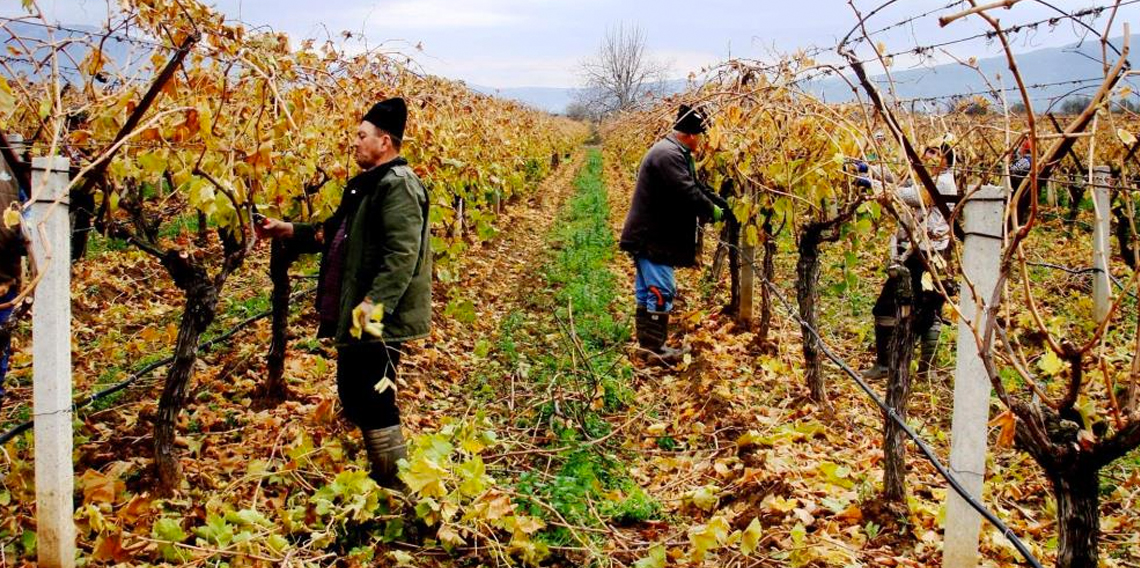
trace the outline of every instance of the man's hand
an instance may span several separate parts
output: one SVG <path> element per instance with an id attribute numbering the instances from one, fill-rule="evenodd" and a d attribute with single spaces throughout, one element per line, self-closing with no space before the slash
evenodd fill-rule
<path id="1" fill-rule="evenodd" d="M 256 236 L 261 239 L 276 239 L 291 238 L 294 233 L 294 227 L 292 223 L 272 218 L 263 217 L 259 220 L 255 220 L 254 227 Z"/>
<path id="2" fill-rule="evenodd" d="M 366 331 L 369 335 L 376 337 L 381 337 L 383 330 L 382 320 L 384 313 L 383 306 L 374 304 L 366 297 L 352 312 L 352 322 L 350 328 L 350 334 L 353 338 L 360 339 Z"/>

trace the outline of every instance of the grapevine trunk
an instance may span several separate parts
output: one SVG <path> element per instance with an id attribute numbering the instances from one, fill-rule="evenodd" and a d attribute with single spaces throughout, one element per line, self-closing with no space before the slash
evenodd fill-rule
<path id="1" fill-rule="evenodd" d="M 163 262 L 176 284 L 185 294 L 185 307 L 181 320 L 175 345 L 174 360 L 168 374 L 159 403 L 155 426 L 154 443 L 155 465 L 158 478 L 157 492 L 161 495 L 171 495 L 177 487 L 182 477 L 174 447 L 177 418 L 185 402 L 187 386 L 192 375 L 201 336 L 212 322 L 216 314 L 218 291 L 204 268 L 196 264 L 183 253 L 172 251 L 166 255 Z"/>
<path id="2" fill-rule="evenodd" d="M 1059 472 L 1047 471 L 1057 503 L 1057 513 L 1059 537 L 1057 568 L 1096 568 L 1098 564 L 1099 516 L 1099 479 L 1098 470 L 1092 466 L 1078 465 Z"/>
<path id="3" fill-rule="evenodd" d="M 897 282 L 896 297 L 896 325 L 891 339 L 888 369 L 887 405 L 900 420 L 905 420 L 911 385 L 911 366 L 914 350 L 914 338 L 911 281 L 909 274 L 892 279 Z M 905 460 L 906 438 L 901 426 L 884 413 L 884 477 L 883 498 L 887 503 L 904 510 L 906 506 L 906 464 Z"/>
<path id="4" fill-rule="evenodd" d="M 289 390 L 284 378 L 284 367 L 288 342 L 288 321 L 290 313 L 289 302 L 292 290 L 292 283 L 288 272 L 297 257 L 284 240 L 274 240 L 271 246 L 270 263 L 270 277 L 272 284 L 272 310 L 271 343 L 267 358 L 267 376 L 263 394 L 264 403 L 275 405 L 289 398 Z"/>
<path id="5" fill-rule="evenodd" d="M 822 372 L 822 354 L 813 330 L 818 330 L 818 310 L 819 294 L 818 287 L 820 272 L 819 256 L 821 240 L 821 229 L 816 225 L 810 225 L 804 229 L 799 242 L 799 256 L 797 262 L 797 278 L 796 287 L 802 335 L 803 352 L 805 363 L 805 376 L 812 400 L 818 403 L 826 403 L 827 397 Z"/>

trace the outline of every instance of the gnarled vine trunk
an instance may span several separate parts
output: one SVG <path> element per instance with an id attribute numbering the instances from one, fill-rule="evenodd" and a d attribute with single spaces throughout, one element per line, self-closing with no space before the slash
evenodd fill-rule
<path id="1" fill-rule="evenodd" d="M 179 289 L 184 291 L 185 305 L 175 345 L 174 360 L 169 370 L 159 402 L 154 435 L 155 469 L 158 477 L 156 493 L 162 496 L 172 495 L 181 481 L 181 470 L 174 448 L 177 419 L 185 403 L 187 391 L 197 357 L 201 336 L 216 318 L 218 297 L 229 275 L 243 263 L 248 252 L 244 238 L 240 243 L 230 233 L 220 232 L 225 254 L 222 269 L 211 279 L 207 270 L 185 251 L 169 250 L 162 257 L 162 263 Z"/>
<path id="2" fill-rule="evenodd" d="M 885 402 L 899 419 L 905 420 L 911 385 L 910 369 L 914 351 L 913 306 L 915 296 L 910 275 L 903 266 L 897 268 L 902 272 L 893 279 L 896 283 L 895 295 L 896 299 L 896 324 L 891 338 L 888 368 L 888 384 Z M 885 501 L 906 510 L 906 463 L 905 459 L 906 437 L 902 428 L 884 411 L 884 483 L 882 496 Z"/>
<path id="3" fill-rule="evenodd" d="M 812 330 L 818 330 L 818 309 L 819 295 L 818 286 L 820 274 L 819 258 L 823 227 L 820 223 L 813 223 L 804 227 L 798 243 L 797 277 L 796 288 L 802 336 L 802 347 L 805 363 L 805 379 L 810 391 L 811 400 L 820 403 L 826 403 L 827 397 L 822 372 L 822 355 L 819 343 Z"/>
<path id="4" fill-rule="evenodd" d="M 775 277 L 775 255 L 777 251 L 777 246 L 771 222 L 773 211 L 768 210 L 765 215 L 765 220 L 762 226 L 763 234 L 762 284 L 760 288 L 761 300 L 758 335 L 758 340 L 761 345 L 768 345 L 770 340 L 770 333 L 772 317 L 772 298 L 769 283 L 773 282 Z"/>
<path id="5" fill-rule="evenodd" d="M 1018 445 L 1032 455 L 1049 480 L 1057 506 L 1057 568 L 1097 568 L 1099 560 L 1099 472 L 1102 466 L 1134 449 L 1140 439 L 1140 425 L 1128 422 L 1121 431 L 1115 432 L 1110 439 L 1099 438 L 1095 446 L 1085 448 L 1078 445 L 1079 431 L 1087 426 L 1080 415 L 1071 406 L 1059 412 L 1051 408 L 1040 406 L 1029 408 L 1020 405 L 1017 439 Z M 1027 425 L 1026 418 L 1034 420 L 1037 425 Z M 1032 431 L 1042 429 L 1035 435 Z"/>
<path id="6" fill-rule="evenodd" d="M 797 244 L 798 251 L 796 288 L 805 363 L 805 378 L 810 391 L 811 400 L 820 404 L 827 404 L 826 390 L 822 372 L 822 346 L 816 334 L 820 329 L 818 322 L 820 263 L 819 257 L 823 243 L 834 242 L 840 239 L 839 228 L 854 216 L 864 201 L 858 198 L 842 209 L 833 217 L 820 221 L 809 222 L 802 227 Z"/>
<path id="7" fill-rule="evenodd" d="M 271 343 L 267 358 L 267 377 L 264 385 L 263 400 L 269 404 L 277 404 L 289 398 L 289 390 L 284 378 L 284 367 L 288 342 L 288 321 L 290 314 L 290 298 L 292 291 L 292 284 L 288 271 L 298 257 L 286 240 L 277 239 L 272 242 L 269 268 L 272 287 L 271 303 L 272 307 Z"/>
<path id="8" fill-rule="evenodd" d="M 1089 465 L 1077 465 L 1059 473 L 1048 472 L 1057 504 L 1057 514 L 1059 538 L 1057 568 L 1096 568 L 1098 564 L 1099 516 L 1099 470 Z"/>
<path id="9" fill-rule="evenodd" d="M 155 426 L 154 441 L 155 465 L 158 478 L 157 492 L 161 495 L 171 495 L 181 481 L 181 470 L 174 449 L 175 433 L 178 415 L 185 404 L 186 393 L 196 359 L 201 336 L 205 332 L 216 316 L 218 290 L 205 269 L 183 252 L 169 251 L 162 262 L 177 286 L 185 292 L 185 304 L 174 349 L 174 360 L 168 372 L 164 388 L 160 398 Z"/>

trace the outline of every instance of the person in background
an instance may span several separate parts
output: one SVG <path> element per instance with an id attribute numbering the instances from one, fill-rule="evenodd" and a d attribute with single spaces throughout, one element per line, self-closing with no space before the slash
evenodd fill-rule
<path id="1" fill-rule="evenodd" d="M 1010 165 L 1010 173 L 1011 191 L 1016 192 L 1022 183 L 1031 173 L 1032 165 L 1030 140 L 1026 139 L 1015 154 Z M 1024 224 L 1028 217 L 1032 204 L 1031 188 L 1028 186 L 1017 203 L 1017 224 Z M 1010 227 L 1012 230 L 1013 226 L 1011 219 Z"/>
<path id="2" fill-rule="evenodd" d="M 668 363 L 679 359 L 682 352 L 666 345 L 669 332 L 669 317 L 676 294 L 675 268 L 697 265 L 699 230 L 701 222 L 720 221 L 728 207 L 725 201 L 698 181 L 693 154 L 700 147 L 702 136 L 707 130 L 707 119 L 701 110 L 681 105 L 671 133 L 651 147 L 641 162 L 630 210 L 626 218 L 620 240 L 621 249 L 631 255 L 635 266 L 636 334 L 640 347 Z"/>
<path id="3" fill-rule="evenodd" d="M 322 224 L 301 224 L 265 218 L 256 226 L 260 237 L 292 239 L 300 251 L 322 253 L 317 303 L 320 320 L 318 337 L 334 337 L 337 345 L 337 383 L 339 396 L 345 415 L 360 428 L 376 482 L 387 488 L 401 489 L 396 463 L 407 455 L 396 398 L 396 373 L 403 343 L 427 336 L 430 330 L 432 261 L 429 226 L 429 200 L 425 188 L 400 153 L 407 116 L 405 100 L 396 97 L 376 104 L 361 120 L 355 136 L 355 160 L 363 171 L 348 182 L 336 213 Z"/>
<path id="4" fill-rule="evenodd" d="M 945 298 L 934 284 L 934 275 L 927 270 L 926 261 L 937 267 L 945 267 L 945 256 L 949 248 L 950 226 L 925 189 L 911 181 L 895 190 L 894 196 L 909 208 L 912 231 L 908 232 L 902 222 L 891 240 L 891 267 L 903 266 L 909 276 L 914 302 L 914 330 L 921 344 L 919 367 L 920 375 L 929 375 L 935 362 L 942 324 L 941 316 Z M 898 324 L 896 317 L 897 303 L 898 276 L 890 276 L 884 285 L 872 311 L 875 318 L 875 345 L 876 359 L 874 365 L 862 373 L 866 379 L 884 378 L 888 373 L 891 340 Z M 944 196 L 958 196 L 958 190 L 954 177 L 955 153 L 949 142 L 943 141 L 940 145 L 928 147 L 924 152 L 924 160 L 939 193 Z M 884 186 L 880 181 L 866 177 L 860 177 L 857 182 L 862 186 L 881 190 Z M 911 242 L 912 233 L 917 242 Z"/>

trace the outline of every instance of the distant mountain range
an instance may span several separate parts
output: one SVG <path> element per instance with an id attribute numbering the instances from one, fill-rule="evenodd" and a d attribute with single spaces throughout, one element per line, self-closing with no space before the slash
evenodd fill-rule
<path id="1" fill-rule="evenodd" d="M 1091 40 L 1058 48 L 1045 48 L 1017 54 L 1017 64 L 1036 110 L 1053 100 L 1062 100 L 1068 97 L 1093 94 L 1104 74 L 1101 62 L 1101 46 L 1098 41 Z M 978 72 L 956 63 L 911 70 L 892 69 L 892 76 L 898 96 L 902 99 L 926 99 L 917 101 L 916 108 L 922 110 L 947 101 L 949 97 L 970 93 L 980 93 L 990 90 L 981 74 L 996 88 L 1007 89 L 1005 94 L 1010 104 L 1020 101 L 1005 56 L 977 60 Z M 807 90 L 829 102 L 850 102 L 854 95 L 847 83 L 840 79 L 835 78 L 807 84 Z M 880 87 L 886 87 L 885 75 L 873 77 Z M 1140 39 L 1140 35 L 1133 35 L 1129 44 L 1135 46 Z M 1119 47 L 1122 43 L 1122 38 L 1110 42 Z M 867 66 L 869 70 L 876 68 L 875 64 Z M 1114 54 L 1109 50 L 1110 60 Z M 1137 81 L 1129 79 L 1134 86 Z"/>
<path id="2" fill-rule="evenodd" d="M 489 95 L 518 101 L 548 112 L 556 114 L 564 113 L 567 109 L 585 89 L 581 88 L 536 87 L 498 88 L 476 85 L 468 85 L 475 91 Z M 646 89 L 659 95 L 671 95 L 684 91 L 687 86 L 687 81 L 681 80 L 672 80 L 653 84 Z"/>
<path id="3" fill-rule="evenodd" d="M 1102 77 L 1100 45 L 1095 39 L 1058 48 L 1044 48 L 1018 54 L 1017 62 L 1024 81 L 1034 87 L 1029 90 L 1036 109 L 1052 100 L 1092 93 L 1099 84 L 1088 80 Z M 903 99 L 930 99 L 915 102 L 918 110 L 931 110 L 952 96 L 985 91 L 990 88 L 977 72 L 958 64 L 945 64 L 927 68 L 891 71 L 898 96 Z M 525 87 L 500 89 L 482 86 L 472 86 L 476 91 L 519 101 L 553 113 L 562 113 L 581 90 L 576 88 Z M 805 84 L 808 91 L 829 102 L 850 102 L 855 98 L 847 83 L 837 77 Z M 977 60 L 977 67 L 995 87 L 1009 89 L 1016 87 L 1008 70 L 1005 56 Z M 670 94 L 682 91 L 687 82 L 679 80 L 669 82 L 655 91 Z M 1011 104 L 1019 100 L 1016 91 L 1010 90 L 1006 95 Z M 1140 80 L 1128 79 L 1136 92 L 1140 92 Z M 1140 35 L 1133 35 L 1130 42 L 1132 46 L 1140 46 Z M 873 77 L 884 88 L 886 83 L 884 74 Z M 1119 47 L 1123 40 L 1117 39 L 1111 42 Z M 876 67 L 868 64 L 869 71 Z"/>
<path id="4" fill-rule="evenodd" d="M 468 85 L 472 90 L 485 94 L 518 101 L 552 113 L 563 113 L 582 90 L 578 88 L 532 87 L 505 88 L 501 89 L 477 85 Z"/>

